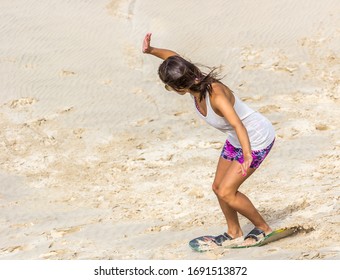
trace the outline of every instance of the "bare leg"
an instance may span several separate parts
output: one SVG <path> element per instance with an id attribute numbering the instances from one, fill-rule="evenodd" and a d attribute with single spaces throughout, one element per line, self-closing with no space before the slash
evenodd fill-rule
<path id="1" fill-rule="evenodd" d="M 255 169 L 249 168 L 247 176 L 244 177 L 238 172 L 240 167 L 237 161 L 230 162 L 220 157 L 213 186 L 214 193 L 216 193 L 222 210 L 226 218 L 228 225 L 228 233 L 233 237 L 238 237 L 242 233 L 237 216 L 237 212 L 249 219 L 257 228 L 261 229 L 266 233 L 270 233 L 272 230 L 259 213 L 251 202 L 245 195 L 238 191 L 238 189 L 243 182 L 255 172 Z"/>
<path id="2" fill-rule="evenodd" d="M 243 234 L 242 230 L 239 223 L 238 214 L 233 208 L 229 207 L 227 203 L 222 200 L 218 195 L 218 192 L 219 186 L 225 175 L 227 171 L 230 167 L 232 163 L 231 161 L 226 160 L 221 157 L 220 157 L 215 175 L 215 178 L 212 187 L 216 195 L 222 211 L 226 219 L 227 224 L 228 226 L 228 230 L 227 232 L 231 237 L 236 238 L 242 236 Z"/>

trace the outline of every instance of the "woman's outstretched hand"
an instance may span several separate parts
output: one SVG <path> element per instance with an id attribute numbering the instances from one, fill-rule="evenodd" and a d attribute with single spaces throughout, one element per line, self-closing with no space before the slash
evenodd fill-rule
<path id="1" fill-rule="evenodd" d="M 164 60 L 171 56 L 178 55 L 178 54 L 171 50 L 161 48 L 153 47 L 150 45 L 152 33 L 147 33 L 145 36 L 143 41 L 142 52 L 148 54 L 155 56 Z"/>
<path id="2" fill-rule="evenodd" d="M 151 39 L 151 35 L 152 35 L 151 33 L 147 33 L 144 39 L 142 48 L 142 52 L 145 53 L 150 53 L 151 49 L 150 43 Z"/>

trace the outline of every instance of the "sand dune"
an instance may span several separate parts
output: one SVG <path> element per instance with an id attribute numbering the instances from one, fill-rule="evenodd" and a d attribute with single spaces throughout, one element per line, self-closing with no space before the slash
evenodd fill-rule
<path id="1" fill-rule="evenodd" d="M 0 259 L 290 259 L 339 259 L 340 132 L 339 121 L 339 1 L 310 1 L 177 1 L 126 0 L 114 1 L 16 1 L 3 1 L 0 5 L 0 54 L 0 179 Z M 225 81 L 248 105 L 266 115 L 275 125 L 277 139 L 273 151 L 263 165 L 242 188 L 273 227 L 299 226 L 303 229 L 297 235 L 254 250 L 220 250 L 203 254 L 193 253 L 187 244 L 190 239 L 203 234 L 219 234 L 227 228 L 211 188 L 217 160 L 226 136 L 204 124 L 196 117 L 190 98 L 176 96 L 164 90 L 157 76 L 158 59 L 141 54 L 141 42 L 146 32 L 153 32 L 154 45 L 173 49 L 195 62 L 220 67 Z M 240 218 L 245 233 L 253 227 L 246 219 Z"/>

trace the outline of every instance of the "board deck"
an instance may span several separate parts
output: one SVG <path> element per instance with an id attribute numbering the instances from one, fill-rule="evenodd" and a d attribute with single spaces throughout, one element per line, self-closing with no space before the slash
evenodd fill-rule
<path id="1" fill-rule="evenodd" d="M 288 227 L 275 230 L 257 242 L 250 245 L 243 245 L 245 240 L 238 238 L 237 240 L 233 240 L 224 242 L 225 245 L 218 246 L 211 240 L 217 236 L 210 235 L 197 237 L 189 242 L 189 246 L 194 250 L 198 252 L 204 252 L 213 250 L 218 248 L 233 249 L 238 249 L 256 247 L 262 246 L 267 244 L 281 239 L 292 235 L 298 231 L 298 227 Z"/>

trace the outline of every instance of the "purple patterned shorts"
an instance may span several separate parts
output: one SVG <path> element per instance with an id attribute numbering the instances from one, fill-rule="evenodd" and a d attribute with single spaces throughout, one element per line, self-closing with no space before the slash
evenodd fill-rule
<path id="1" fill-rule="evenodd" d="M 244 161 L 243 155 L 242 148 L 237 148 L 232 145 L 227 139 L 222 150 L 221 157 L 222 157 L 227 160 L 231 161 L 236 160 L 240 163 L 243 163 Z M 274 143 L 275 139 L 274 140 L 269 146 L 264 149 L 260 150 L 256 150 L 252 151 L 252 154 L 253 160 L 250 166 L 250 168 L 258 168 L 263 161 L 269 153 Z"/>

